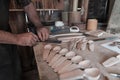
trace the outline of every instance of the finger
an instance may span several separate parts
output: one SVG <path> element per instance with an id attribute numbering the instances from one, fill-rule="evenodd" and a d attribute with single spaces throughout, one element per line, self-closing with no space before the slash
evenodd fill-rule
<path id="1" fill-rule="evenodd" d="M 44 41 L 48 39 L 49 34 L 47 30 L 43 30 L 45 31 L 42 31 L 42 33 Z"/>
<path id="2" fill-rule="evenodd" d="M 39 35 L 39 36 L 43 42 L 44 41 L 47 40 L 49 35 L 48 30 L 45 28 L 43 28 L 38 31 Z"/>
<path id="3" fill-rule="evenodd" d="M 43 39 L 46 40 L 47 38 L 47 31 L 45 29 L 43 33 L 42 31 L 43 37 Z"/>
<path id="4" fill-rule="evenodd" d="M 32 44 L 31 41 L 27 41 L 29 42 L 26 42 L 26 46 L 30 46 L 31 48 Z"/>
<path id="5" fill-rule="evenodd" d="M 39 39 L 37 35 L 33 34 L 32 37 L 33 35 L 33 39 L 35 42 L 39 41 Z"/>
<path id="6" fill-rule="evenodd" d="M 46 36 L 45 32 L 41 31 L 42 36 L 42 40 L 45 41 Z"/>
<path id="7" fill-rule="evenodd" d="M 41 41 L 43 41 L 41 32 L 38 32 L 38 35 Z"/>
<path id="8" fill-rule="evenodd" d="M 35 34 L 31 33 L 31 37 L 30 35 L 29 39 L 27 43 L 30 45 L 28 46 L 31 46 L 36 43 L 39 39 L 38 38 Z"/>
<path id="9" fill-rule="evenodd" d="M 48 31 L 46 34 L 46 38 L 45 39 L 47 40 L 49 36 L 49 35 Z"/>
<path id="10" fill-rule="evenodd" d="M 30 41 L 30 45 L 32 46 L 36 44 L 37 44 L 37 43 L 34 39 Z"/>
<path id="11" fill-rule="evenodd" d="M 49 36 L 49 32 L 46 28 L 44 32 L 45 34 L 45 40 L 47 40 Z"/>

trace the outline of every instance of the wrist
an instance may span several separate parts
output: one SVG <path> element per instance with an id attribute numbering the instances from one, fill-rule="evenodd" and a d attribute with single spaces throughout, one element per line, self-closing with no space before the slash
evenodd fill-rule
<path id="1" fill-rule="evenodd" d="M 36 28 L 43 28 L 43 27 L 42 23 L 36 23 L 34 24 Z"/>
<path id="2" fill-rule="evenodd" d="M 14 35 L 14 44 L 19 45 L 20 45 L 20 43 L 19 39 L 18 34 L 14 34 L 13 37 Z"/>

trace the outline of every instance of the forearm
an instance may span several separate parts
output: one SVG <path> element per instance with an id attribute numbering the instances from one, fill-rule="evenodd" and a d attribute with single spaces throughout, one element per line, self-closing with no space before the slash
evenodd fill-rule
<path id="1" fill-rule="evenodd" d="M 14 34 L 0 30 L 0 43 L 11 44 L 16 44 L 17 41 L 16 40 L 15 34 Z"/>
<path id="2" fill-rule="evenodd" d="M 29 18 L 33 23 L 36 27 L 44 27 L 42 25 L 39 17 L 33 4 L 31 2 L 29 5 L 24 7 L 25 12 L 26 12 L 29 17 Z"/>
<path id="3" fill-rule="evenodd" d="M 0 43 L 7 44 L 13 44 L 21 46 L 32 46 L 36 44 L 37 42 L 38 41 L 39 41 L 38 37 L 34 34 L 32 32 L 19 34 L 13 34 L 8 32 L 2 31 L 0 29 Z"/>
<path id="4" fill-rule="evenodd" d="M 37 33 L 39 38 L 43 41 L 47 40 L 49 36 L 49 30 L 46 28 L 42 26 L 44 25 L 42 25 L 39 17 L 37 13 L 35 8 L 31 2 L 30 4 L 24 7 L 24 9 L 27 14 L 29 18 L 36 27 L 37 29 Z"/>

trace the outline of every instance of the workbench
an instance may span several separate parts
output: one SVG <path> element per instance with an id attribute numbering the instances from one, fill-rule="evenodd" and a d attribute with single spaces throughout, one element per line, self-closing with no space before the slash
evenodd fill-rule
<path id="1" fill-rule="evenodd" d="M 101 41 L 96 41 L 95 44 L 95 51 L 93 52 L 87 51 L 89 50 L 82 51 L 78 50 L 78 54 L 82 56 L 83 58 L 91 60 L 93 66 L 99 68 L 102 74 L 101 78 L 99 79 L 102 80 L 120 80 L 120 78 L 114 77 L 110 75 L 109 74 L 105 68 L 106 67 L 103 67 L 102 63 L 106 60 L 113 56 L 115 56 L 119 54 L 117 53 L 112 51 L 105 48 L 99 45 L 104 43 L 107 42 L 111 41 L 109 40 L 103 40 Z M 48 66 L 48 65 L 44 60 L 43 62 L 42 56 L 43 46 L 47 43 L 42 43 L 44 42 L 40 43 L 39 43 L 35 46 L 34 47 L 34 52 L 37 65 L 39 74 L 40 80 L 59 80 L 58 74 L 54 72 L 52 68 Z M 120 71 L 120 69 L 116 69 L 116 68 L 112 70 Z M 65 47 L 67 45 L 61 44 L 61 46 Z"/>

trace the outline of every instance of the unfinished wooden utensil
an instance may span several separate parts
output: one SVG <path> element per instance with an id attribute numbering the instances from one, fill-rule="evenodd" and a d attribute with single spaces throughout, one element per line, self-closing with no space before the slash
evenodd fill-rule
<path id="1" fill-rule="evenodd" d="M 77 64 L 71 64 L 71 65 L 65 68 L 64 68 L 57 73 L 61 74 L 72 71 L 76 69 L 79 69 L 81 67 Z"/>
<path id="2" fill-rule="evenodd" d="M 103 61 L 103 66 L 106 67 L 110 67 L 114 65 L 119 63 L 120 61 L 120 59 L 116 58 L 117 57 L 112 57 L 110 58 L 104 62 Z M 118 55 L 118 57 L 119 57 L 119 56 Z"/>
<path id="3" fill-rule="evenodd" d="M 60 75 L 60 80 L 76 80 L 83 79 L 83 71 L 79 70 L 81 69 L 77 69 L 70 72 L 66 73 Z"/>
<path id="4" fill-rule="evenodd" d="M 67 53 L 66 53 L 65 57 L 66 55 L 65 59 L 61 60 L 63 59 L 59 59 L 53 66 L 55 67 L 52 68 L 55 68 L 62 64 L 64 62 L 66 61 L 64 60 L 70 59 L 76 55 L 75 52 L 71 51 Z"/>
<path id="5" fill-rule="evenodd" d="M 62 69 L 62 70 L 59 71 L 58 73 L 60 74 L 68 72 L 75 70 L 75 69 L 84 69 L 90 67 L 90 65 L 88 65 L 88 66 L 87 65 L 86 66 L 84 66 L 84 68 L 83 68 L 83 66 L 80 65 L 78 64 L 72 64 L 71 65 L 65 68 Z M 86 66 L 87 66 L 87 67 Z"/>
<path id="6" fill-rule="evenodd" d="M 94 51 L 94 41 L 90 40 L 88 42 L 88 47 L 90 51 Z"/>
<path id="7" fill-rule="evenodd" d="M 81 48 L 79 49 L 83 50 L 86 50 L 87 40 L 83 40 L 81 44 Z"/>
<path id="8" fill-rule="evenodd" d="M 57 72 L 63 68 L 64 67 L 68 65 L 71 65 L 73 63 L 69 60 L 67 60 L 65 61 L 53 70 L 56 72 Z"/>
<path id="9" fill-rule="evenodd" d="M 69 44 L 70 42 L 69 47 L 69 49 L 72 50 L 76 49 L 77 43 L 78 43 L 83 39 L 79 38 L 75 38 L 75 39 L 70 40 Z"/>
<path id="10" fill-rule="evenodd" d="M 50 62 L 57 52 L 58 53 L 61 49 L 61 47 L 59 46 L 55 46 L 51 52 L 50 53 L 47 59 L 47 62 Z"/>
<path id="11" fill-rule="evenodd" d="M 66 60 L 68 59 L 66 57 L 62 57 L 52 65 L 52 68 L 56 68 L 57 67 L 61 64 Z"/>
<path id="12" fill-rule="evenodd" d="M 61 67 L 58 71 L 59 74 L 62 70 L 63 70 L 70 66 L 71 64 L 72 66 L 72 62 L 68 64 L 65 65 L 65 67 L 64 65 L 62 69 Z"/>
<path id="13" fill-rule="evenodd" d="M 82 40 L 77 43 L 77 49 L 82 50 L 86 50 L 87 41 L 86 38 L 83 38 Z"/>
<path id="14" fill-rule="evenodd" d="M 50 61 L 49 65 L 52 66 L 60 57 L 65 55 L 68 51 L 68 49 L 66 48 L 62 48 L 64 49 L 61 49 L 58 55 L 56 54 L 54 58 Z"/>
<path id="15" fill-rule="evenodd" d="M 98 80 L 100 77 L 100 72 L 98 68 L 87 68 L 89 69 L 85 69 L 84 72 L 84 76 L 89 80 Z"/>
<path id="16" fill-rule="evenodd" d="M 76 53 L 72 51 L 68 51 L 70 52 L 66 53 L 65 57 L 68 59 L 72 59 L 76 54 Z"/>
<path id="17" fill-rule="evenodd" d="M 119 64 L 109 67 L 104 68 L 107 70 L 107 72 L 115 74 L 120 74 L 120 62 Z"/>
<path id="18" fill-rule="evenodd" d="M 69 50 L 73 50 L 74 45 L 75 43 L 75 39 L 73 38 L 74 39 L 70 39 L 68 46 L 69 44 Z"/>
<path id="19" fill-rule="evenodd" d="M 52 49 L 52 45 L 50 44 L 48 44 L 44 46 L 43 55 L 43 60 L 46 60 L 49 54 L 51 49 Z"/>
<path id="20" fill-rule="evenodd" d="M 67 48 L 63 48 L 59 53 L 59 54 L 64 56 L 68 51 L 68 49 Z"/>
<path id="21" fill-rule="evenodd" d="M 74 63 L 77 64 L 84 59 L 80 56 L 78 55 L 74 57 L 70 60 Z"/>
<path id="22" fill-rule="evenodd" d="M 51 61 L 50 61 L 48 65 L 51 66 L 62 56 L 60 54 L 56 54 Z"/>
<path id="23" fill-rule="evenodd" d="M 77 48 L 77 44 L 83 39 L 77 39 L 75 42 L 75 43 L 72 50 L 76 49 Z"/>
<path id="24" fill-rule="evenodd" d="M 79 62 L 79 65 L 81 69 L 85 69 L 91 67 L 91 61 L 89 60 L 86 60 Z"/>
<path id="25" fill-rule="evenodd" d="M 117 55 L 116 58 L 120 59 L 120 55 Z"/>

